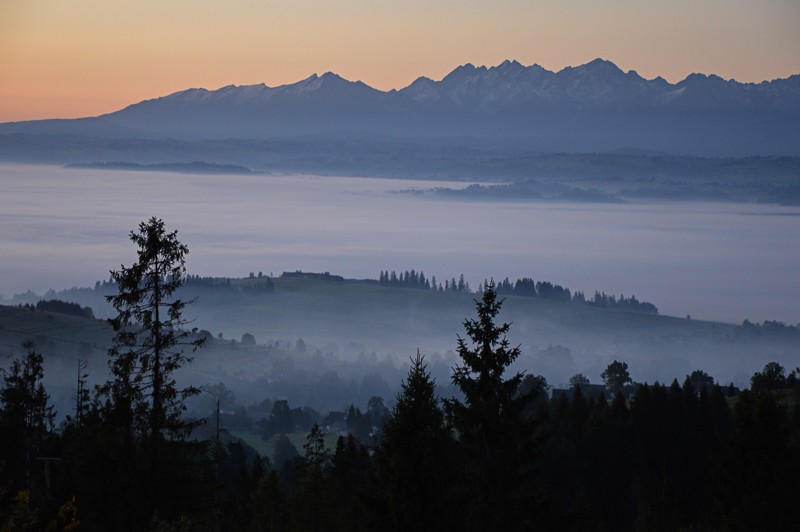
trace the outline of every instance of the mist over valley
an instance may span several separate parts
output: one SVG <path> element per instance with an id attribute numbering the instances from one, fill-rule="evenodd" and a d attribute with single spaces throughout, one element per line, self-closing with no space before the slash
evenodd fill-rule
<path id="1" fill-rule="evenodd" d="M 771 359 L 793 368 L 799 357 L 794 328 L 776 331 L 742 328 L 744 320 L 757 324 L 775 320 L 791 326 L 800 322 L 796 304 L 800 291 L 795 279 L 800 212 L 796 207 L 768 204 L 646 201 L 606 203 L 441 196 L 412 190 L 467 190 L 492 184 L 300 175 L 218 174 L 4 165 L 2 248 L 7 251 L 0 283 L 7 304 L 35 303 L 41 299 L 59 299 L 90 307 L 98 319 L 115 315 L 105 298 L 115 287 L 102 285 L 110 269 L 131 259 L 125 233 L 153 212 L 167 212 L 191 251 L 187 261 L 190 274 L 240 286 L 232 291 L 189 283 L 182 291 L 191 323 L 214 338 L 181 377 L 198 385 L 222 382 L 245 404 L 257 403 L 265 393 L 323 410 L 365 400 L 376 394 L 392 399 L 413 353 L 424 353 L 443 394 L 451 393 L 449 375 L 457 361 L 454 350 L 463 320 L 471 314 L 477 294 L 396 288 L 378 284 L 378 272 L 417 270 L 443 284 L 462 275 L 474 292 L 485 280 L 530 279 L 558 284 L 591 299 L 595 291 L 654 303 L 659 316 L 507 294 L 501 319 L 514 323 L 509 337 L 524 350 L 515 367 L 562 387 L 576 372 L 588 375 L 594 383 L 611 360 L 626 359 L 637 380 L 667 382 L 701 368 L 725 383 L 745 386 L 751 374 Z M 57 355 L 47 361 L 62 366 L 66 375 L 84 339 L 72 337 L 72 329 L 6 325 L 5 343 L 10 353 L 27 335 L 35 335 Z M 108 331 L 93 339 L 83 358 L 89 361 L 93 379 L 104 380 Z M 281 278 L 283 272 L 330 272 L 336 280 Z M 54 396 L 68 405 L 73 383 L 70 378 L 50 387 Z M 238 345 L 244 335 L 253 335 L 257 346 Z M 296 350 L 299 339 L 308 347 Z"/>

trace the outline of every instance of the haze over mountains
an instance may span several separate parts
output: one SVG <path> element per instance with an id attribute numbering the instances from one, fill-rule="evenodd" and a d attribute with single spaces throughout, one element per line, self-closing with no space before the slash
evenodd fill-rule
<path id="1" fill-rule="evenodd" d="M 3 146 L 29 146 L 37 141 L 26 135 L 73 136 L 110 140 L 129 139 L 186 141 L 190 142 L 228 139 L 259 140 L 298 137 L 311 141 L 334 138 L 392 139 L 396 142 L 427 142 L 438 138 L 464 145 L 479 139 L 505 148 L 568 152 L 640 150 L 707 156 L 800 155 L 800 75 L 759 83 L 740 83 L 713 75 L 693 74 L 673 85 L 662 78 L 646 80 L 633 71 L 624 72 L 610 61 L 599 60 L 553 72 L 536 65 L 526 67 L 512 60 L 490 68 L 462 65 L 438 82 L 422 76 L 403 89 L 383 92 L 358 81 L 349 81 L 333 73 L 312 76 L 296 83 L 272 88 L 265 85 L 227 86 L 217 90 L 191 89 L 136 104 L 103 116 L 70 120 L 47 120 L 0 124 L 0 158 L 13 158 Z"/>

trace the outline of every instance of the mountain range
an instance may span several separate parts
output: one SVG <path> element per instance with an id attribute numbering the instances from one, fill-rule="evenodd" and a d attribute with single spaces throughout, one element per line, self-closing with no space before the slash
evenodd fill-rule
<path id="1" fill-rule="evenodd" d="M 63 120 L 44 120 L 0 124 L 0 148 L 15 135 L 73 135 L 97 139 L 169 139 L 187 141 L 231 139 L 324 138 L 386 138 L 415 141 L 462 138 L 543 151 L 577 152 L 631 149 L 708 156 L 800 155 L 800 75 L 758 83 L 741 83 L 714 75 L 692 74 L 674 85 L 660 77 L 647 80 L 634 71 L 625 72 L 609 61 L 597 59 L 586 64 L 554 72 L 537 65 L 525 66 L 513 60 L 492 67 L 461 65 L 438 82 L 422 76 L 401 90 L 379 91 L 359 81 L 349 81 L 333 73 L 315 74 L 296 83 L 274 87 L 264 85 L 228 86 L 215 90 L 195 88 L 134 104 L 119 111 L 97 117 Z"/>

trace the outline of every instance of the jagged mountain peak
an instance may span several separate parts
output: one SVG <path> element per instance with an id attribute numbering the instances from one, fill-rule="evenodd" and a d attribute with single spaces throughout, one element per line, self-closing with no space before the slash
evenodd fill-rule
<path id="1" fill-rule="evenodd" d="M 320 76 L 320 79 L 327 81 L 334 82 L 357 83 L 348 80 L 331 71 L 327 71 Z"/>
<path id="2" fill-rule="evenodd" d="M 315 72 L 309 76 L 297 82 L 289 84 L 285 84 L 276 88 L 279 90 L 288 90 L 294 88 L 299 88 L 306 87 L 313 84 L 318 82 L 320 78 Z"/>
<path id="3" fill-rule="evenodd" d="M 566 67 L 557 73 L 560 75 L 565 75 L 576 74 L 592 76 L 609 76 L 624 75 L 625 73 L 613 62 L 601 58 L 597 58 L 587 63 L 574 67 Z"/>
<path id="4" fill-rule="evenodd" d="M 581 66 L 595 70 L 609 70 L 622 71 L 615 63 L 609 60 L 599 57 Z"/>
<path id="5" fill-rule="evenodd" d="M 396 92 L 408 96 L 418 102 L 427 102 L 440 100 L 442 96 L 438 88 L 439 83 L 425 76 L 421 76 L 416 79 L 408 86 Z"/>
<path id="6" fill-rule="evenodd" d="M 336 88 L 345 90 L 350 89 L 367 90 L 373 92 L 381 92 L 359 80 L 353 81 L 347 79 L 333 72 L 329 71 L 316 78 L 319 84 L 317 88 Z"/>
<path id="7" fill-rule="evenodd" d="M 490 70 L 495 70 L 503 72 L 510 71 L 516 71 L 525 70 L 525 67 L 519 62 L 515 59 L 511 60 L 506 59 L 499 65 L 490 68 Z"/>
<path id="8" fill-rule="evenodd" d="M 536 64 L 527 66 L 512 58 L 490 67 L 464 63 L 439 80 L 421 76 L 401 90 L 379 91 L 360 81 L 351 81 L 331 71 L 272 88 L 264 84 L 226 86 L 213 90 L 194 88 L 138 103 L 96 119 L 57 124 L 35 122 L 0 125 L 0 132 L 77 131 L 87 134 L 139 135 L 152 138 L 265 138 L 281 135 L 304 135 L 335 131 L 415 136 L 460 135 L 529 139 L 551 146 L 601 148 L 624 146 L 692 151 L 709 139 L 726 139 L 726 148 L 709 148 L 710 152 L 743 150 L 747 153 L 795 153 L 800 135 L 800 75 L 767 82 L 743 84 L 714 75 L 692 74 L 674 85 L 660 77 L 648 81 L 633 70 L 625 72 L 609 60 L 598 58 L 582 65 L 554 72 Z M 693 117 L 702 115 L 707 122 L 697 122 Z"/>
<path id="9" fill-rule="evenodd" d="M 456 80 L 461 80 L 467 78 L 473 78 L 488 69 L 484 66 L 477 67 L 471 63 L 467 63 L 456 68 L 444 77 L 441 81 L 446 82 Z"/>

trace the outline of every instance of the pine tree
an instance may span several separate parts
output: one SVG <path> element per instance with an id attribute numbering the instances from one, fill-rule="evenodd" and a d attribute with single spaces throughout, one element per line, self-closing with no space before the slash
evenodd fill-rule
<path id="1" fill-rule="evenodd" d="M 324 529 L 330 514 L 327 489 L 327 481 L 323 467 L 329 456 L 324 444 L 324 433 L 315 422 L 303 447 L 305 451 L 305 472 L 299 481 L 293 502 L 293 518 L 298 529 L 318 531 Z"/>
<path id="2" fill-rule="evenodd" d="M 465 485 L 468 491 L 470 514 L 467 519 L 468 526 L 481 530 L 494 530 L 507 529 L 511 522 L 522 519 L 524 488 L 521 478 L 521 464 L 525 462 L 525 438 L 528 426 L 522 415 L 527 399 L 518 392 L 524 375 L 519 372 L 505 379 L 505 371 L 522 354 L 519 346 L 511 347 L 506 335 L 510 326 L 507 322 L 498 326 L 494 322 L 503 301 L 498 301 L 494 286 L 490 284 L 476 303 L 478 318 L 465 320 L 464 325 L 469 341 L 459 337 L 457 350 L 463 364 L 454 368 L 452 380 L 464 395 L 464 402 L 454 398 L 445 401 L 446 412 L 458 434 L 467 462 Z"/>
<path id="3" fill-rule="evenodd" d="M 200 392 L 195 388 L 178 389 L 174 376 L 175 371 L 192 360 L 183 353 L 185 347 L 196 349 L 203 344 L 203 338 L 193 339 L 190 332 L 180 329 L 188 323 L 181 316 L 186 302 L 172 297 L 182 284 L 186 271 L 184 260 L 189 248 L 177 240 L 177 230 L 167 234 L 163 220 L 153 218 L 139 225 L 138 232 L 131 230 L 130 239 L 137 246 L 138 261 L 130 267 L 121 266 L 120 270 L 111 272 L 111 277 L 118 287 L 118 294 L 106 297 L 118 314 L 110 321 L 115 332 L 114 344 L 109 353 L 113 379 L 104 388 L 127 411 L 135 435 L 148 436 L 154 446 L 165 436 L 183 436 L 190 427 L 180 418 L 185 409 L 183 400 Z"/>
<path id="4" fill-rule="evenodd" d="M 445 402 L 462 439 L 487 437 L 489 433 L 504 421 L 517 415 L 522 404 L 517 393 L 523 376 L 520 372 L 505 380 L 505 370 L 522 354 L 519 346 L 511 347 L 506 335 L 511 324 L 495 325 L 494 321 L 504 301 L 497 301 L 494 287 L 490 285 L 485 290 L 481 301 L 477 303 L 478 320 L 467 319 L 463 324 L 472 346 L 463 338 L 459 337 L 457 351 L 463 363 L 454 369 L 453 382 L 464 394 L 464 404 L 454 398 Z"/>
<path id="5" fill-rule="evenodd" d="M 376 488 L 371 467 L 370 452 L 367 446 L 361 444 L 351 433 L 346 436 L 339 436 L 328 473 L 329 490 L 332 508 L 336 509 L 333 522 L 325 528 L 334 531 L 358 531 L 373 530 L 386 527 L 378 527 L 372 522 L 375 517 L 374 504 Z"/>
<path id="6" fill-rule="evenodd" d="M 417 352 L 397 400 L 391 416 L 387 421 L 376 454 L 380 483 L 388 509 L 389 521 L 384 528 L 396 530 L 414 530 L 447 528 L 446 512 L 449 506 L 446 501 L 448 482 L 452 477 L 449 470 L 453 455 L 452 440 L 435 393 L 435 382 L 428 372 L 422 356 Z"/>
<path id="7" fill-rule="evenodd" d="M 192 478 L 191 465 L 203 450 L 203 444 L 187 441 L 187 435 L 198 422 L 190 422 L 183 418 L 186 399 L 199 393 L 196 387 L 179 388 L 173 373 L 192 360 L 183 353 L 186 348 L 196 349 L 203 344 L 204 338 L 182 328 L 188 323 L 181 316 L 186 302 L 174 297 L 186 274 L 185 259 L 189 248 L 177 240 L 177 231 L 167 232 L 161 219 L 152 218 L 130 233 L 130 239 L 137 247 L 137 261 L 132 265 L 110 273 L 119 293 L 106 297 L 118 314 L 110 321 L 115 333 L 109 354 L 112 379 L 98 389 L 98 399 L 104 399 L 100 415 L 109 431 L 118 442 L 105 458 L 111 462 L 125 460 L 127 497 L 144 497 L 135 515 L 109 514 L 115 528 L 126 527 L 135 529 L 155 511 L 163 518 L 178 517 L 187 503 L 198 498 L 191 488 L 203 489 Z"/>
<path id="8" fill-rule="evenodd" d="M 13 482 L 13 488 L 30 490 L 32 469 L 46 437 L 52 430 L 55 415 L 42 381 L 44 376 L 42 355 L 36 352 L 33 342 L 27 341 L 22 344 L 26 352 L 22 359 L 15 359 L 8 370 L 0 370 L 3 380 L 3 386 L 0 390 L 0 431 L 3 435 L 0 453 L 3 459 L 0 463 L 0 475 Z"/>

